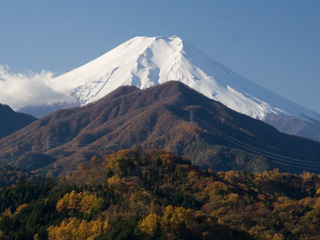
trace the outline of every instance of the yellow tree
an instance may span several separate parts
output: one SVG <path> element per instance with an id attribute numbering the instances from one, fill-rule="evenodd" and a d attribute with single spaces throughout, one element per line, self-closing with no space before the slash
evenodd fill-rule
<path id="1" fill-rule="evenodd" d="M 150 214 L 144 218 L 139 226 L 140 230 L 150 237 L 156 236 L 159 230 L 161 218 L 156 214 L 152 213 L 153 214 Z"/>
<path id="2" fill-rule="evenodd" d="M 93 239 L 97 236 L 107 231 L 108 225 L 108 221 L 103 221 L 99 219 L 90 221 L 83 220 L 81 221 L 76 218 L 68 218 L 70 219 L 65 219 L 61 222 L 60 226 L 50 226 L 48 229 L 48 240 L 84 240 Z"/>
<path id="3" fill-rule="evenodd" d="M 93 211 L 99 210 L 103 207 L 104 201 L 103 199 L 98 197 L 95 195 L 84 192 L 77 193 L 74 189 L 71 193 L 68 193 L 64 195 L 64 197 L 59 200 L 56 206 L 57 211 L 60 212 L 65 212 L 70 214 L 73 211 L 78 211 L 84 213 L 89 214 Z"/>

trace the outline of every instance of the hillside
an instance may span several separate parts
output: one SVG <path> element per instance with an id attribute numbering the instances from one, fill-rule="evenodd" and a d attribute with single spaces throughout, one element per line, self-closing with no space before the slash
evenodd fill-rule
<path id="1" fill-rule="evenodd" d="M 31 173 L 26 171 L 23 171 L 19 169 L 9 166 L 0 166 L 0 188 L 17 184 L 17 183 L 19 180 L 19 179 L 23 178 L 30 182 L 31 183 L 35 183 L 38 178 L 39 180 L 39 177 L 34 174 Z"/>
<path id="2" fill-rule="evenodd" d="M 150 150 L 142 151 L 136 147 L 109 155 L 102 159 L 95 157 L 89 162 L 80 165 L 74 176 L 53 181 L 49 179 L 32 184 L 22 179 L 13 187 L 0 189 L 0 236 L 4 239 L 20 240 L 41 239 L 62 240 L 66 239 L 125 240 L 151 239 L 204 240 L 214 239 L 221 240 L 300 240 L 304 239 L 317 240 L 320 233 L 318 225 L 320 218 L 319 212 L 320 180 L 319 175 L 304 173 L 299 175 L 279 172 L 275 170 L 261 173 L 252 173 L 244 171 L 215 172 L 202 170 L 192 165 L 190 161 L 173 154 L 162 151 Z"/>
<path id="3" fill-rule="evenodd" d="M 0 139 L 11 134 L 12 133 L 26 126 L 32 122 L 36 120 L 36 118 L 32 116 L 27 114 L 14 112 L 9 106 L 0 104 L 0 117 L 1 115 L 0 122 Z"/>
<path id="4" fill-rule="evenodd" d="M 140 145 L 143 149 L 160 148 L 192 159 L 193 163 L 205 168 L 217 170 L 238 170 L 261 171 L 278 167 L 281 171 L 300 172 L 307 170 L 318 172 L 319 168 L 320 143 L 280 133 L 275 128 L 227 108 L 222 104 L 212 100 L 179 82 L 169 82 L 143 90 L 130 86 L 121 87 L 100 100 L 87 106 L 57 111 L 31 124 L 18 132 L 0 140 L 0 155 L 1 163 L 7 163 L 18 167 L 50 176 L 54 176 L 70 174 L 76 168 L 79 163 L 86 161 L 96 154 L 102 156 L 120 149 Z"/>

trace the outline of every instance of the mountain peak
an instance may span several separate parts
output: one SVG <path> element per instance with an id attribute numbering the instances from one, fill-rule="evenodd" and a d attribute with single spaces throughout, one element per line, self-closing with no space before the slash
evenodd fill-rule
<path id="1" fill-rule="evenodd" d="M 185 78 L 179 74 L 177 68 L 180 64 L 179 61 L 182 57 L 183 44 L 181 39 L 175 36 L 167 38 L 165 37 L 141 37 L 140 36 L 131 39 L 122 44 L 98 58 L 81 67 L 54 79 L 52 83 L 54 89 L 58 92 L 73 95 L 80 104 L 83 105 L 97 100 L 122 85 L 133 85 L 143 89 L 169 80 L 181 80 Z"/>
<path id="2" fill-rule="evenodd" d="M 137 36 L 130 39 L 127 41 L 143 40 L 155 40 L 153 41 L 162 40 L 169 41 L 176 40 L 181 41 L 183 40 L 179 37 L 175 35 L 174 35 L 170 37 L 160 36 L 153 37 L 143 36 Z"/>
<path id="3" fill-rule="evenodd" d="M 245 78 L 206 55 L 195 47 L 176 36 L 166 37 L 159 36 L 155 37 L 137 36 L 127 41 L 92 61 L 80 67 L 53 79 L 49 84 L 56 93 L 66 96 L 57 106 L 75 105 L 84 105 L 96 101 L 121 86 L 126 85 L 132 85 L 142 89 L 173 80 L 181 82 L 210 98 L 219 102 L 236 111 L 257 119 L 271 122 L 276 127 L 279 116 L 292 117 L 292 123 L 287 123 L 283 117 L 281 125 L 296 125 L 295 120 L 303 121 L 302 125 L 311 123 L 312 125 L 317 124 L 316 131 L 319 138 L 313 138 L 320 141 L 320 115 L 274 93 Z M 309 134 L 298 134 L 302 131 L 294 129 L 285 132 L 309 137 Z M 315 131 L 309 129 L 305 132 Z"/>
<path id="4" fill-rule="evenodd" d="M 78 104 L 83 105 L 97 100 L 122 85 L 133 85 L 142 89 L 171 80 L 180 81 L 205 95 L 210 98 L 220 102 L 232 109 L 258 119 L 263 119 L 269 114 L 279 114 L 297 117 L 304 120 L 314 119 L 320 121 L 320 115 L 304 108 L 256 84 L 234 72 L 211 58 L 190 44 L 183 42 L 178 36 L 166 37 L 154 37 L 138 36 L 129 40 L 96 59 L 72 71 L 53 79 L 52 86 L 58 92 L 73 96 L 75 100 Z"/>

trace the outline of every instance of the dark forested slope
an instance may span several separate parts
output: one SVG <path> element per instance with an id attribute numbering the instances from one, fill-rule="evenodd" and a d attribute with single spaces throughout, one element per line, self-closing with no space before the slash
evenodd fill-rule
<path id="1" fill-rule="evenodd" d="M 179 82 L 169 82 L 143 90 L 130 86 L 121 87 L 95 103 L 82 107 L 57 111 L 31 124 L 18 132 L 0 140 L 0 162 L 6 163 L 52 176 L 64 175 L 77 168 L 78 164 L 89 159 L 95 154 L 102 156 L 120 149 L 135 146 L 139 146 L 145 149 L 163 149 L 187 157 L 202 167 L 217 170 L 240 170 L 261 171 L 278 167 L 281 171 L 300 172 L 307 170 L 319 172 L 320 143 L 306 139 L 287 135 L 264 123 L 233 111 L 221 104 L 208 98 Z"/>
<path id="2" fill-rule="evenodd" d="M 12 133 L 26 126 L 32 122 L 36 120 L 36 118 L 32 116 L 27 114 L 14 112 L 10 107 L 6 105 L 0 104 L 0 139 L 11 134 Z"/>

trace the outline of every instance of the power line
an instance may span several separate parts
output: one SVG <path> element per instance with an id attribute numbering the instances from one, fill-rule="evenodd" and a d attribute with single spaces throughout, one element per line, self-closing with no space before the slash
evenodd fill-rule
<path id="1" fill-rule="evenodd" d="M 181 119 L 185 120 L 186 122 L 190 122 L 192 126 L 195 124 L 208 131 L 245 150 L 252 153 L 266 157 L 275 163 L 292 167 L 304 169 L 316 170 L 320 170 L 320 162 L 315 161 L 311 161 L 295 158 L 290 157 L 278 154 L 259 148 L 247 143 L 240 140 L 220 130 L 216 127 L 195 115 L 194 111 L 190 111 L 188 115 L 183 116 Z M 20 143 L 16 140 L 22 137 L 29 137 L 33 135 L 32 133 L 34 129 L 39 128 L 35 123 L 29 130 L 22 133 L 18 131 L 10 141 L 5 142 L 2 146 L 3 148 L 13 143 L 19 144 Z M 62 142 L 53 140 L 47 137 L 44 146 L 45 151 L 47 152 L 63 144 L 72 144 L 71 141 Z M 73 143 L 79 147 L 85 147 L 91 144 L 92 142 L 84 144 L 77 143 Z"/>
<path id="2" fill-rule="evenodd" d="M 320 162 L 313 161 L 309 161 L 295 158 L 285 156 L 277 154 L 258 148 L 246 143 L 231 136 L 221 131 L 207 122 L 205 121 L 193 114 L 193 118 L 196 118 L 197 122 L 198 125 L 203 128 L 216 135 L 217 135 L 230 142 L 241 148 L 246 150 L 252 153 L 264 156 L 268 158 L 272 161 L 276 163 L 284 165 L 298 168 L 316 170 L 320 170 Z M 183 119 L 186 119 L 186 116 L 184 116 Z"/>

